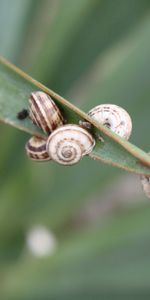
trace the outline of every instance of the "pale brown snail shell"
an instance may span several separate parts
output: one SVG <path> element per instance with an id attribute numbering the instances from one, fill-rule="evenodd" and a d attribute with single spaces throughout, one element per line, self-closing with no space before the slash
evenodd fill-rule
<path id="1" fill-rule="evenodd" d="M 77 125 L 69 124 L 61 127 L 57 129 L 48 137 L 47 144 L 47 151 L 52 159 L 53 160 L 60 164 L 65 165 L 71 165 L 75 164 L 80 161 L 80 160 L 84 155 L 89 154 L 92 150 L 95 144 L 95 141 L 90 133 L 86 130 Z"/>
<path id="2" fill-rule="evenodd" d="M 130 117 L 126 110 L 116 105 L 112 104 L 101 104 L 103 105 L 99 105 L 90 110 L 88 113 L 89 116 L 110 129 L 121 137 L 127 140 L 128 140 L 131 134 L 132 130 L 132 122 Z"/>
<path id="3" fill-rule="evenodd" d="M 145 175 L 141 175 L 140 178 L 143 190 L 146 197 L 150 198 L 150 177 Z"/>
<path id="4" fill-rule="evenodd" d="M 42 138 L 34 136 L 29 139 L 29 140 L 26 144 L 25 148 L 27 156 L 31 159 L 37 161 L 44 161 L 51 160 L 51 159 L 48 153 L 47 154 L 46 145 L 46 140 Z"/>
<path id="5" fill-rule="evenodd" d="M 150 176 L 142 175 L 141 174 L 140 179 L 142 185 L 143 191 L 146 197 L 150 198 Z M 147 153 L 150 155 L 150 152 Z"/>
<path id="6" fill-rule="evenodd" d="M 33 123 L 35 124 L 42 129 L 45 133 L 49 134 L 54 130 L 60 126 L 64 125 L 64 119 L 59 109 L 49 95 L 41 91 L 36 91 L 32 93 L 31 94 L 29 100 L 29 116 Z"/>

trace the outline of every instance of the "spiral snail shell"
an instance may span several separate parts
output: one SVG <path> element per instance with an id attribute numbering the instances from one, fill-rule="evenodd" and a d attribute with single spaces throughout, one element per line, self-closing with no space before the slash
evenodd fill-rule
<path id="1" fill-rule="evenodd" d="M 89 154 L 92 150 L 95 144 L 95 141 L 90 133 L 86 130 L 77 125 L 69 124 L 70 125 L 65 125 L 57 129 L 48 137 L 47 144 L 47 151 L 52 159 L 58 163 L 64 165 L 71 165 L 75 164 L 80 161 L 80 160 L 84 155 Z"/>
<path id="2" fill-rule="evenodd" d="M 109 128 L 114 132 L 123 138 L 124 138 L 127 140 L 128 140 L 131 134 L 132 128 L 132 122 L 130 117 L 128 113 L 122 108 L 116 105 L 110 104 L 102 104 L 104 105 L 99 105 L 90 110 L 88 113 L 89 116 L 97 121 L 102 124 Z"/>
<path id="3" fill-rule="evenodd" d="M 31 94 L 29 100 L 29 116 L 33 123 L 35 124 L 42 129 L 45 133 L 49 134 L 54 130 L 60 126 L 64 125 L 64 119 L 59 109 L 49 95 L 41 91 L 36 91 L 32 93 Z"/>
<path id="4" fill-rule="evenodd" d="M 34 136 L 29 139 L 29 140 L 26 144 L 25 148 L 27 156 L 31 159 L 37 161 L 44 161 L 51 160 L 50 156 L 49 155 L 46 150 L 46 140 L 43 140 L 45 139 L 38 137 Z"/>

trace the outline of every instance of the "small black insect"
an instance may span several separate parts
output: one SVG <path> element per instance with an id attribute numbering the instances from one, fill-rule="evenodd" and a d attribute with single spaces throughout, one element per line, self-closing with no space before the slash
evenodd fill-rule
<path id="1" fill-rule="evenodd" d="M 27 109 L 23 109 L 23 110 L 17 113 L 17 117 L 19 120 L 23 120 L 27 118 L 28 116 L 28 110 Z"/>

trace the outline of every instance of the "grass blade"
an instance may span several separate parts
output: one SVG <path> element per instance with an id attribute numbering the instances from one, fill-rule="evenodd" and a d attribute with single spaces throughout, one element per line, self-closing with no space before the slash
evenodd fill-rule
<path id="1" fill-rule="evenodd" d="M 93 126 L 92 131 L 96 139 L 96 146 L 90 157 L 94 159 L 99 160 L 134 173 L 150 175 L 150 157 L 146 153 L 130 143 L 122 139 L 107 128 L 93 120 L 88 115 L 59 95 L 42 84 L 33 79 L 22 71 L 1 57 L 0 62 L 0 120 L 28 133 L 36 135 L 43 136 L 43 132 L 39 129 L 28 119 L 21 121 L 17 119 L 17 112 L 28 107 L 28 98 L 31 92 L 37 90 L 42 90 L 51 96 L 62 111 L 68 123 L 78 123 L 81 119 L 89 121 Z M 96 137 L 97 134 L 100 134 L 104 140 L 104 143 L 99 141 Z"/>

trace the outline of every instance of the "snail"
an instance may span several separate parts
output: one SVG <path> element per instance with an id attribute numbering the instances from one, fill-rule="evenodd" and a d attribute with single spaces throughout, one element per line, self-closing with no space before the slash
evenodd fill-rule
<path id="1" fill-rule="evenodd" d="M 49 155 L 46 150 L 46 140 L 42 138 L 34 136 L 29 139 L 29 140 L 26 144 L 25 148 L 27 156 L 31 159 L 37 161 L 44 161 L 51 160 L 50 156 Z"/>
<path id="2" fill-rule="evenodd" d="M 95 141 L 90 133 L 86 130 L 78 125 L 71 124 L 67 124 L 59 128 L 52 132 L 52 133 L 49 137 L 48 136 L 46 149 L 49 154 L 50 157 L 56 162 L 63 165 L 71 165 L 75 164 L 80 161 L 81 158 L 85 155 L 89 154 L 92 150 L 95 144 Z"/>
<path id="3" fill-rule="evenodd" d="M 49 95 L 41 91 L 36 91 L 32 93 L 31 94 L 29 98 L 29 116 L 33 123 L 35 124 L 42 129 L 45 133 L 49 134 L 58 127 L 63 125 L 65 121 L 59 109 Z"/>
<path id="4" fill-rule="evenodd" d="M 90 110 L 88 113 L 89 116 L 110 129 L 121 137 L 126 139 L 127 140 L 128 140 L 131 134 L 132 128 L 132 122 L 130 117 L 128 113 L 122 108 L 116 105 L 110 104 L 101 104 L 103 105 L 99 105 Z"/>
<path id="5" fill-rule="evenodd" d="M 146 197 L 150 198 L 150 176 L 142 175 L 141 174 L 140 179 L 144 193 L 146 196 Z M 150 155 L 150 152 L 148 152 L 148 155 Z"/>
<path id="6" fill-rule="evenodd" d="M 144 193 L 146 196 L 146 197 L 150 198 L 150 177 L 149 176 L 141 175 L 140 178 L 142 186 Z"/>
<path id="7" fill-rule="evenodd" d="M 27 109 L 23 109 L 17 113 L 17 119 L 22 120 L 26 119 L 28 116 L 28 110 Z"/>

